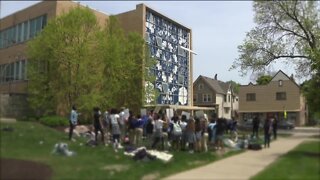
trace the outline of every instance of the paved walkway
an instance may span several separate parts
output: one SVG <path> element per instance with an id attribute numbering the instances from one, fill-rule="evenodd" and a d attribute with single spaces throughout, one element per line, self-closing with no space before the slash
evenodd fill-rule
<path id="1" fill-rule="evenodd" d="M 316 134 L 320 134 L 320 129 L 317 129 L 317 131 L 307 132 L 295 132 L 293 136 L 285 138 L 278 138 L 278 140 L 271 142 L 270 147 L 262 150 L 256 151 L 249 150 L 245 152 L 204 166 L 170 176 L 165 179 L 177 180 L 178 179 L 198 179 L 216 179 L 221 180 L 230 179 L 234 179 L 239 180 L 248 179 L 264 169 L 265 167 L 269 165 L 281 156 L 291 150 L 302 142 L 309 139 L 310 136 Z"/>

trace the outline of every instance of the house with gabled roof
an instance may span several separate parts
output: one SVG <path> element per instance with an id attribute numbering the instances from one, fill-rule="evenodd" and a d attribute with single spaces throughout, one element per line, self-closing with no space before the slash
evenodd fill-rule
<path id="1" fill-rule="evenodd" d="M 302 93 L 301 87 L 296 83 L 292 76 L 290 77 L 282 71 L 280 69 L 272 78 L 272 80 L 268 84 L 264 85 L 256 85 L 252 83 L 245 85 L 240 86 L 239 91 L 239 110 L 240 120 L 245 121 L 249 119 L 253 119 L 257 114 L 263 121 L 269 114 L 275 117 L 279 120 L 288 120 L 295 123 L 297 126 L 306 124 L 308 114 L 306 102 L 304 97 Z"/>
<path id="2" fill-rule="evenodd" d="M 218 117 L 230 119 L 234 116 L 237 116 L 238 104 L 238 95 L 234 93 L 233 88 L 231 83 L 223 82 L 217 79 L 217 73 L 214 78 L 212 78 L 200 75 L 193 84 L 193 103 L 195 106 L 206 107 L 215 107 L 216 113 Z"/>

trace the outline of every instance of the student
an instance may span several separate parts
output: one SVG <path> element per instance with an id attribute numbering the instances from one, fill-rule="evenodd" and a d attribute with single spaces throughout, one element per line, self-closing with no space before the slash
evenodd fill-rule
<path id="1" fill-rule="evenodd" d="M 74 141 L 73 137 L 72 139 L 73 131 L 75 127 L 78 123 L 78 116 L 81 114 L 77 112 L 77 109 L 75 105 L 73 105 L 72 108 L 70 116 L 69 125 L 70 125 L 69 130 L 69 140 L 73 140 Z"/>
<path id="2" fill-rule="evenodd" d="M 187 141 L 189 145 L 189 153 L 194 153 L 194 149 L 195 137 L 195 121 L 193 117 L 191 116 L 189 120 L 188 121 L 186 129 L 187 139 Z"/>
<path id="3" fill-rule="evenodd" d="M 143 121 L 141 117 L 141 115 L 137 115 L 137 118 L 135 127 L 134 131 L 135 129 L 135 144 L 138 148 L 139 145 L 141 145 L 141 143 L 143 132 Z"/>
<path id="4" fill-rule="evenodd" d="M 168 130 L 169 132 L 169 120 L 166 114 L 162 114 L 161 120 L 162 119 L 164 121 L 163 128 L 163 138 L 162 145 L 164 148 L 164 150 L 167 150 L 168 148 L 169 134 Z"/>
<path id="5" fill-rule="evenodd" d="M 98 135 L 98 131 L 100 131 L 101 135 L 101 140 L 103 144 L 105 143 L 104 138 L 104 131 L 102 129 L 102 125 L 100 119 L 101 119 L 101 115 L 100 108 L 98 107 L 96 107 L 93 109 L 94 113 L 93 117 L 94 119 L 93 123 L 94 127 L 95 135 L 95 140 L 96 144 L 98 144 L 98 140 L 97 139 Z"/>
<path id="6" fill-rule="evenodd" d="M 254 137 L 258 138 L 259 134 L 259 128 L 260 120 L 258 116 L 259 115 L 256 115 L 253 120 L 253 130 L 252 137 Z"/>
<path id="7" fill-rule="evenodd" d="M 237 125 L 237 119 L 236 121 L 234 117 L 232 117 L 231 126 L 231 136 L 234 141 L 237 142 L 238 140 Z"/>
<path id="8" fill-rule="evenodd" d="M 179 123 L 179 118 L 176 114 L 173 118 L 173 121 L 170 126 L 171 126 L 171 130 L 172 140 L 172 149 L 175 150 L 179 150 L 180 148 L 181 141 L 182 131 L 181 127 Z"/>
<path id="9" fill-rule="evenodd" d="M 120 146 L 120 136 L 121 132 L 120 127 L 120 117 L 117 113 L 117 110 L 115 109 L 111 109 L 110 116 L 110 120 L 112 135 L 113 143 L 113 147 L 116 153 L 117 151 L 118 153 L 118 150 Z"/>
<path id="10" fill-rule="evenodd" d="M 269 149 L 270 145 L 270 138 L 272 130 L 272 125 L 271 118 L 268 117 L 265 121 L 264 126 L 264 148 L 268 147 Z"/>
<path id="11" fill-rule="evenodd" d="M 222 149 L 223 151 L 224 147 L 223 138 L 224 138 L 224 134 L 226 127 L 226 119 L 222 118 L 219 118 L 217 121 L 217 126 L 216 124 L 217 128 L 216 130 L 217 140 L 217 145 L 218 149 Z"/>
<path id="12" fill-rule="evenodd" d="M 201 148 L 201 147 L 202 131 L 200 122 L 200 118 L 197 117 L 195 120 L 195 138 L 196 136 L 195 148 L 196 152 L 200 152 Z"/>
<path id="13" fill-rule="evenodd" d="M 154 139 L 153 143 L 151 147 L 154 149 L 158 143 L 158 142 L 163 140 L 163 125 L 164 121 L 160 119 L 160 116 L 158 114 L 154 114 Z M 164 148 L 163 146 L 162 148 Z"/>
<path id="14" fill-rule="evenodd" d="M 150 115 L 149 117 L 146 124 L 146 138 L 148 147 L 152 146 L 151 145 L 153 134 L 154 129 L 154 125 L 153 112 L 151 117 Z"/>
<path id="15" fill-rule="evenodd" d="M 212 119 L 211 120 L 208 126 L 209 138 L 210 144 L 212 144 L 215 149 L 216 147 L 216 119 L 214 118 Z"/>
<path id="16" fill-rule="evenodd" d="M 207 152 L 208 150 L 207 144 L 208 140 L 208 131 L 207 133 L 208 126 L 208 119 L 206 114 L 204 114 L 204 117 L 200 119 L 201 133 L 202 137 L 201 135 L 201 151 Z"/>
<path id="17" fill-rule="evenodd" d="M 181 118 L 180 124 L 179 122 L 182 131 L 181 144 L 181 150 L 185 150 L 186 149 L 187 137 L 186 129 L 187 125 L 187 119 L 186 115 L 182 115 Z"/>
<path id="18" fill-rule="evenodd" d="M 135 132 L 135 128 L 137 121 L 137 120 L 134 114 L 132 114 L 134 113 L 130 111 L 129 114 L 130 114 L 128 120 L 128 127 L 127 131 L 129 134 L 129 140 L 131 145 L 135 145 L 136 141 Z"/>

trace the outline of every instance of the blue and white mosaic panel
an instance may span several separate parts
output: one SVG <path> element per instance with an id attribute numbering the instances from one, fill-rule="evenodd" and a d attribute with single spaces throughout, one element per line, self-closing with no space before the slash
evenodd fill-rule
<path id="1" fill-rule="evenodd" d="M 189 72 L 189 53 L 180 47 L 189 48 L 190 37 L 188 31 L 184 28 L 174 23 L 151 12 L 147 11 L 146 15 L 146 19 L 145 38 L 151 52 L 151 56 L 155 58 L 157 62 L 155 66 L 152 70 L 156 76 L 156 80 L 154 83 L 155 87 L 160 93 L 158 100 L 158 104 L 167 104 L 188 105 L 188 94 Z"/>

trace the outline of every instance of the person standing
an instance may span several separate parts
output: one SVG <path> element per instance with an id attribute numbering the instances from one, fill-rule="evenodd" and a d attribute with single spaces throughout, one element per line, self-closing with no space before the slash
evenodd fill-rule
<path id="1" fill-rule="evenodd" d="M 103 144 L 105 143 L 104 138 L 104 131 L 102 129 L 102 125 L 100 119 L 101 121 L 101 114 L 100 109 L 99 107 L 95 107 L 93 110 L 94 112 L 94 116 L 93 114 L 94 121 L 93 126 L 94 124 L 95 137 L 95 141 L 97 145 L 98 143 L 98 133 L 100 130 L 101 136 L 101 140 Z"/>
<path id="2" fill-rule="evenodd" d="M 207 144 L 208 140 L 208 118 L 206 114 L 204 114 L 204 117 L 200 119 L 201 130 L 202 134 L 201 143 L 201 151 L 207 152 L 208 150 Z"/>
<path id="3" fill-rule="evenodd" d="M 158 144 L 159 141 L 163 141 L 163 127 L 164 121 L 159 118 L 161 117 L 157 114 L 154 114 L 154 129 L 155 127 L 154 135 L 154 139 L 153 143 L 151 147 L 153 149 L 155 149 L 157 144 Z M 161 148 L 164 149 L 164 147 Z"/>
<path id="4" fill-rule="evenodd" d="M 194 153 L 195 146 L 194 145 L 196 141 L 195 132 L 195 120 L 193 116 L 191 116 L 187 123 L 186 129 L 186 133 L 189 151 L 189 153 Z"/>
<path id="5" fill-rule="evenodd" d="M 272 130 L 272 126 L 271 122 L 272 123 L 270 118 L 268 118 L 265 120 L 264 127 L 264 145 L 265 149 L 267 146 L 269 149 L 270 145 L 270 138 Z"/>
<path id="6" fill-rule="evenodd" d="M 115 109 L 111 109 L 110 115 L 111 127 L 113 143 L 113 147 L 116 153 L 117 152 L 118 152 L 119 147 L 121 147 L 120 144 L 120 136 L 121 132 L 120 127 L 120 117 L 117 113 L 117 110 Z"/>
<path id="7" fill-rule="evenodd" d="M 222 118 L 219 118 L 217 121 L 217 126 L 216 124 L 217 128 L 216 130 L 217 142 L 217 147 L 218 149 L 222 149 L 222 150 L 224 149 L 224 145 L 223 141 L 224 137 L 224 133 L 227 125 L 226 126 L 226 122 L 227 124 L 226 119 Z"/>
<path id="8" fill-rule="evenodd" d="M 260 120 L 258 116 L 256 115 L 253 120 L 253 132 L 252 136 L 258 138 L 259 134 L 259 128 Z"/>
<path id="9" fill-rule="evenodd" d="M 75 127 L 78 123 L 78 116 L 81 114 L 77 112 L 77 109 L 75 105 L 73 105 L 72 108 L 70 116 L 69 125 L 70 123 L 69 134 L 69 140 L 75 140 L 73 139 L 72 139 L 73 131 Z"/>

